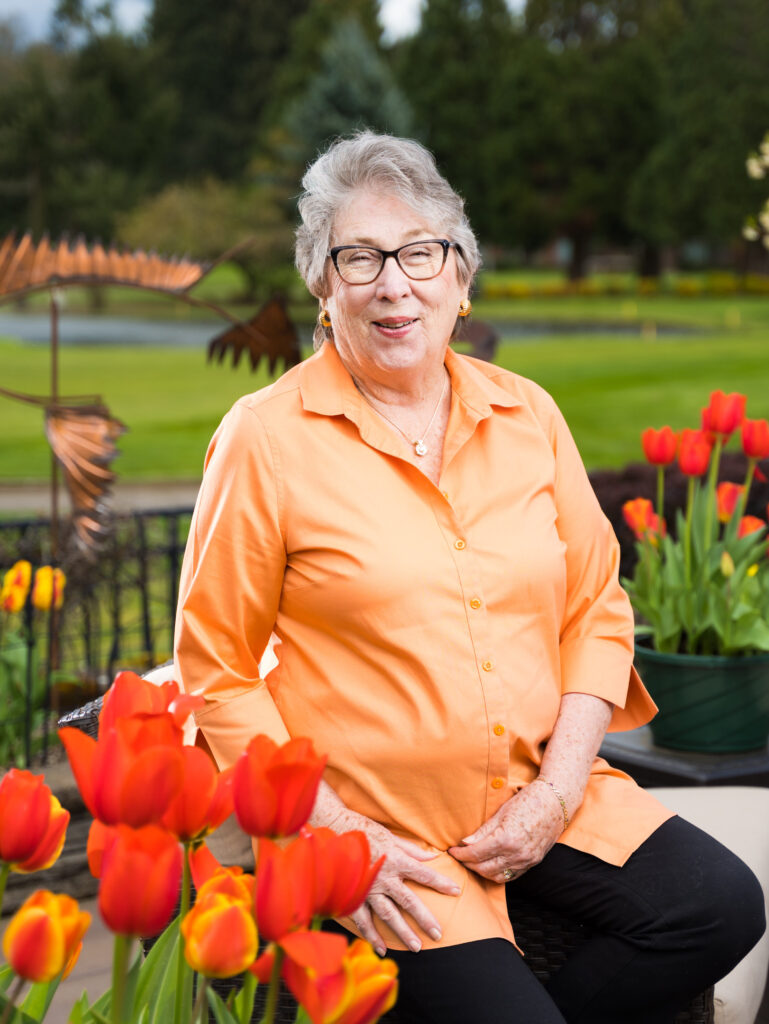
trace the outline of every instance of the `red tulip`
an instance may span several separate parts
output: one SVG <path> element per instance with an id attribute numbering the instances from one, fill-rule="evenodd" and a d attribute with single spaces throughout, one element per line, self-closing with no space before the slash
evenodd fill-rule
<path id="1" fill-rule="evenodd" d="M 743 516 L 740 521 L 738 529 L 738 537 L 741 538 L 765 528 L 768 524 L 761 519 L 751 515 Z"/>
<path id="2" fill-rule="evenodd" d="M 728 522 L 732 517 L 739 501 L 745 491 L 745 487 L 731 482 L 723 482 L 718 485 L 716 492 L 716 497 L 719 520 L 723 523 Z"/>
<path id="3" fill-rule="evenodd" d="M 225 874 L 214 878 L 200 889 L 194 906 L 181 923 L 181 931 L 185 941 L 185 957 L 193 969 L 209 977 L 230 977 L 247 969 L 256 957 L 258 942 L 257 931 L 252 909 L 253 899 L 251 889 L 241 881 L 238 885 L 234 876 Z"/>
<path id="4" fill-rule="evenodd" d="M 15 871 L 30 872 L 50 867 L 58 857 L 64 844 L 66 830 L 70 816 L 45 783 L 43 776 L 36 776 L 27 771 L 12 769 L 0 781 L 0 860 L 12 866 Z"/>
<path id="5" fill-rule="evenodd" d="M 135 716 L 119 720 L 107 731 L 101 724 L 98 742 L 76 728 L 60 729 L 59 735 L 65 748 L 82 797 L 91 814 L 106 824 L 124 823 L 135 828 L 160 820 L 182 786 L 184 765 L 180 732 L 168 714 Z"/>
<path id="6" fill-rule="evenodd" d="M 766 419 L 752 420 L 745 418 L 742 423 L 742 448 L 747 457 L 757 459 L 764 459 L 769 457 L 769 423 Z"/>
<path id="7" fill-rule="evenodd" d="M 372 864 L 369 844 L 364 832 L 352 831 L 338 834 L 327 828 L 318 828 L 308 832 L 313 851 L 314 881 L 314 915 L 321 917 L 342 917 L 353 913 L 360 905 L 371 887 L 384 860 L 384 855 Z"/>
<path id="8" fill-rule="evenodd" d="M 346 940 L 340 935 L 315 931 L 299 930 L 285 936 L 279 944 L 285 954 L 281 975 L 314 1024 L 330 1024 L 347 1005 L 352 994 L 352 976 L 345 957 L 347 946 Z M 254 964 L 251 970 L 261 982 L 267 983 L 271 978 L 275 956 L 275 946 L 271 945 Z"/>
<path id="9" fill-rule="evenodd" d="M 356 939 L 350 946 L 345 956 L 345 963 L 349 970 L 352 982 L 352 992 L 346 1007 L 338 1014 L 332 1018 L 333 1024 L 373 1024 L 396 1003 L 398 987 L 397 977 L 398 969 L 394 961 L 379 958 L 368 943 L 361 939 Z"/>
<path id="10" fill-rule="evenodd" d="M 680 467 L 683 473 L 689 476 L 700 476 L 706 472 L 710 460 L 711 446 L 705 431 L 686 429 L 681 432 L 678 457 Z"/>
<path id="11" fill-rule="evenodd" d="M 651 464 L 664 466 L 670 464 L 675 460 L 677 445 L 677 438 L 671 427 L 666 425 L 658 430 L 650 427 L 643 431 L 641 437 L 643 451 L 646 459 Z"/>
<path id="12" fill-rule="evenodd" d="M 3 952 L 15 973 L 26 980 L 38 983 L 48 982 L 60 975 L 65 976 L 71 971 L 82 947 L 82 939 L 91 921 L 91 914 L 80 911 L 76 901 L 65 895 L 57 895 L 45 890 L 38 890 L 30 896 L 11 919 L 3 937 Z"/>
<path id="13" fill-rule="evenodd" d="M 307 821 L 313 807 L 326 759 L 315 754 L 311 741 L 303 738 L 293 739 L 280 747 L 264 734 L 252 739 L 246 750 L 236 762 L 233 786 L 235 812 L 241 828 L 252 836 L 285 836 L 293 834 Z"/>
<path id="14" fill-rule="evenodd" d="M 182 841 L 199 840 L 220 826 L 233 811 L 232 781 L 233 768 L 219 773 L 209 755 L 199 748 L 192 746 L 187 746 L 182 749 L 184 768 L 182 788 L 172 800 L 162 819 L 162 824 Z"/>
<path id="15" fill-rule="evenodd" d="M 102 854 L 99 908 L 104 922 L 111 931 L 122 935 L 148 937 L 158 934 L 168 923 L 175 909 L 179 895 L 182 870 L 182 850 L 174 836 L 154 824 L 134 830 L 121 824 L 114 831 Z"/>
<path id="16" fill-rule="evenodd" d="M 310 840 L 302 835 L 283 849 L 265 838 L 259 840 L 255 903 L 257 924 L 260 935 L 267 941 L 280 941 L 288 932 L 309 926 L 313 913 L 313 852 Z"/>
<path id="17" fill-rule="evenodd" d="M 191 712 L 204 706 L 206 700 L 201 696 L 193 696 L 181 693 L 176 682 L 170 682 L 159 685 L 154 684 L 129 671 L 124 671 L 117 674 L 113 684 L 105 695 L 99 721 L 99 734 L 113 727 L 125 717 L 170 714 L 175 726 L 180 730 Z"/>
<path id="18" fill-rule="evenodd" d="M 702 413 L 702 428 L 704 432 L 720 435 L 726 440 L 741 423 L 745 415 L 746 401 L 746 396 L 738 393 L 725 394 L 721 389 L 711 393 L 709 406 Z"/>

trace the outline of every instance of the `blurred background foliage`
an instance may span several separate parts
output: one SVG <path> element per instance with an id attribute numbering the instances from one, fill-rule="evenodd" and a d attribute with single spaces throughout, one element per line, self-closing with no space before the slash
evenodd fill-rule
<path id="1" fill-rule="evenodd" d="M 761 184 L 747 178 L 744 162 L 769 125 L 766 55 L 769 51 L 769 11 L 765 0 L 530 0 L 515 13 L 501 0 L 423 0 L 420 25 L 413 35 L 394 42 L 383 39 L 376 0 L 155 0 L 141 32 L 122 33 L 109 3 L 59 0 L 48 41 L 23 45 L 10 19 L 0 23 L 0 232 L 14 229 L 76 235 L 209 259 L 254 235 L 258 241 L 239 256 L 247 299 L 259 298 L 272 287 L 277 268 L 290 264 L 296 196 L 303 167 L 331 137 L 365 126 L 418 137 L 433 150 L 444 173 L 464 196 L 490 268 L 524 264 L 556 239 L 565 240 L 569 277 L 582 279 L 593 251 L 614 247 L 632 255 L 637 273 L 654 278 L 669 261 L 731 267 L 741 272 L 764 267 L 761 247 L 741 241 L 741 224 L 763 199 Z"/>

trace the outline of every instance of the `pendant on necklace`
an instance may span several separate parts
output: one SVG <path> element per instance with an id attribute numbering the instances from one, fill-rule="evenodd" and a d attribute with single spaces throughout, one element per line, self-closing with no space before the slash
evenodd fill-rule
<path id="1" fill-rule="evenodd" d="M 416 455 L 422 456 L 427 455 L 428 449 L 423 440 L 420 439 L 414 442 L 414 448 Z"/>

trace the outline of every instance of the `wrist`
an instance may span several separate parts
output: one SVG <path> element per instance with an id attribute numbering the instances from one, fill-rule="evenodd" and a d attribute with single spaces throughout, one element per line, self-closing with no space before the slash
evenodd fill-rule
<path id="1" fill-rule="evenodd" d="M 566 830 L 571 822 L 571 818 L 565 797 L 558 786 L 549 779 L 542 775 L 538 775 L 532 782 L 539 783 L 548 788 L 554 797 L 558 802 L 562 817 L 562 833 Z"/>

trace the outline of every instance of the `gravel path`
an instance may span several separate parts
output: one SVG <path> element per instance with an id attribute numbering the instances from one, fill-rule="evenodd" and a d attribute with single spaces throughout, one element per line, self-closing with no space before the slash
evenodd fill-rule
<path id="1" fill-rule="evenodd" d="M 193 507 L 199 486 L 199 480 L 167 482 L 157 481 L 147 482 L 125 481 L 119 479 L 113 489 L 111 503 L 113 509 L 120 512 L 137 510 Z M 50 493 L 48 485 L 32 484 L 6 484 L 0 481 L 0 514 L 11 515 L 47 515 L 50 508 Z M 68 499 L 66 494 L 60 494 L 60 508 L 68 514 Z"/>

